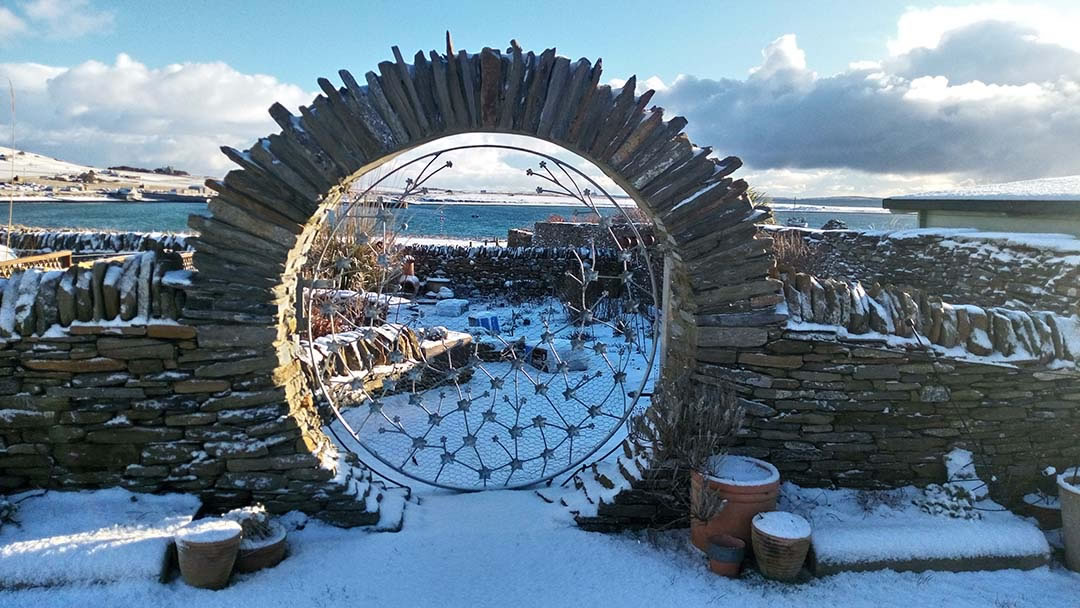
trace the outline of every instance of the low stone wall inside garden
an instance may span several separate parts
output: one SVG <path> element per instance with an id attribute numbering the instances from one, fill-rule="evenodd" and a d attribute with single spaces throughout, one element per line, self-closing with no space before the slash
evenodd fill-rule
<path id="1" fill-rule="evenodd" d="M 414 257 L 416 274 L 422 281 L 435 276 L 450 279 L 450 286 L 458 297 L 487 296 L 503 296 L 514 299 L 556 296 L 568 287 L 567 270 L 580 274 L 581 260 L 591 264 L 593 251 L 568 247 L 536 247 L 522 248 L 434 245 L 412 245 L 404 248 L 403 254 Z M 615 274 L 621 272 L 621 262 L 616 249 L 597 249 L 595 265 L 603 271 Z"/>

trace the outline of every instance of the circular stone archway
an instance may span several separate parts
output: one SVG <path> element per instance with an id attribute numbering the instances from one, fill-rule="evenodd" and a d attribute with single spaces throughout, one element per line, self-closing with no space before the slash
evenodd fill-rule
<path id="1" fill-rule="evenodd" d="M 667 255 L 666 274 L 671 287 L 666 295 L 665 354 L 662 375 L 690 369 L 697 380 L 708 382 L 735 360 L 735 349 L 761 349 L 782 317 L 774 311 L 782 296 L 779 282 L 767 276 L 774 263 L 768 240 L 758 236 L 755 224 L 769 213 L 751 206 L 745 181 L 730 176 L 742 163 L 737 157 L 714 159 L 709 148 L 696 147 L 682 131 L 688 122 L 680 116 L 665 121 L 661 107 L 647 107 L 654 91 L 636 95 L 636 76 L 619 89 L 600 84 L 601 62 L 557 56 L 556 51 L 525 52 L 513 41 L 505 53 L 485 47 L 478 55 L 454 50 L 448 35 L 445 54 L 418 52 L 410 65 L 394 46 L 394 61 L 379 62 L 378 72 L 367 72 L 362 85 L 347 71 L 341 70 L 342 88 L 320 77 L 321 94 L 296 117 L 277 103 L 269 111 L 282 130 L 259 140 L 248 151 L 222 149 L 240 168 L 207 185 L 219 193 L 210 204 L 211 217 L 191 216 L 189 224 L 200 233 L 194 241 L 197 280 L 188 293 L 186 321 L 199 324 L 199 347 L 236 349 L 259 358 L 260 366 L 235 369 L 245 380 L 232 385 L 280 396 L 291 427 L 301 431 L 294 450 L 301 456 L 323 456 L 330 446 L 299 368 L 297 346 L 288 339 L 296 325 L 297 273 L 306 260 L 314 235 L 354 180 L 406 151 L 448 135 L 477 132 L 523 135 L 545 140 L 587 159 L 622 188 L 654 222 Z"/>

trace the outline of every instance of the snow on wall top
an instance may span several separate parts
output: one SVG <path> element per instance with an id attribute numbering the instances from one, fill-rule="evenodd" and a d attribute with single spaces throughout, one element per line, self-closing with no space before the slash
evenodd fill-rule
<path id="1" fill-rule="evenodd" d="M 1080 201 L 1080 175 L 1019 181 L 995 184 L 988 184 L 950 190 L 934 191 L 890 197 L 895 200 L 1007 200 L 1011 201 L 1038 200 Z"/>

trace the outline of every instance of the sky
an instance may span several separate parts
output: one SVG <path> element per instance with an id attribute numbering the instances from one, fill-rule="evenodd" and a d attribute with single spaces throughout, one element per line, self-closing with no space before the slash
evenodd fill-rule
<path id="1" fill-rule="evenodd" d="M 604 81 L 617 86 L 636 73 L 640 90 L 655 89 L 654 103 L 688 119 L 687 134 L 719 156 L 737 155 L 746 163 L 740 173 L 753 186 L 774 196 L 882 196 L 984 183 L 1080 174 L 1080 4 L 1073 0 L 1003 3 L 857 1 L 777 2 L 445 2 L 204 1 L 0 0 L 0 86 L 11 80 L 16 96 L 16 147 L 84 164 L 170 166 L 219 177 L 231 167 L 218 146 L 245 147 L 277 129 L 265 111 L 275 100 L 294 110 L 315 98 L 318 76 L 335 77 L 341 67 L 360 75 L 392 57 L 390 47 L 397 44 L 408 58 L 420 49 L 442 49 L 445 30 L 451 30 L 457 49 L 506 48 L 511 38 L 536 51 L 553 46 L 564 56 L 604 58 Z M 444 180 L 448 187 L 492 187 L 495 182 L 525 185 L 521 161 L 493 151 L 458 160 Z M 0 137 L 6 146 L 12 123 L 6 86 L 0 94 Z M 471 136 L 462 141 L 491 141 L 491 137 Z"/>

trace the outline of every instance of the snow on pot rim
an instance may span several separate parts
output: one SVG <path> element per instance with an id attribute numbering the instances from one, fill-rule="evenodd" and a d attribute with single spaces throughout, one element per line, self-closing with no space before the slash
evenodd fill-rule
<path id="1" fill-rule="evenodd" d="M 805 518 L 793 513 L 782 511 L 773 511 L 758 513 L 753 520 L 753 526 L 760 532 L 776 538 L 792 540 L 799 540 L 811 537 L 811 525 Z"/>
<path id="2" fill-rule="evenodd" d="M 711 482 L 742 487 L 771 485 L 779 482 L 780 476 L 778 469 L 766 461 L 746 456 L 724 454 L 710 457 L 706 463 L 706 469 L 702 472 L 704 477 Z"/>
<path id="3" fill-rule="evenodd" d="M 259 549 L 276 544 L 282 541 L 286 538 L 287 532 L 284 526 L 276 522 L 269 522 L 268 525 L 273 532 L 268 536 L 263 538 L 249 538 L 245 537 L 241 539 L 240 548 L 241 551 L 250 551 Z"/>
<path id="4" fill-rule="evenodd" d="M 1080 466 L 1067 469 L 1057 476 L 1057 482 L 1059 489 L 1069 492 L 1075 495 L 1080 495 Z M 1071 482 L 1068 480 L 1076 480 Z"/>
<path id="5" fill-rule="evenodd" d="M 178 529 L 174 537 L 176 542 L 190 544 L 223 542 L 242 535 L 242 528 L 239 523 L 232 520 L 220 518 L 205 518 L 190 523 Z"/>

